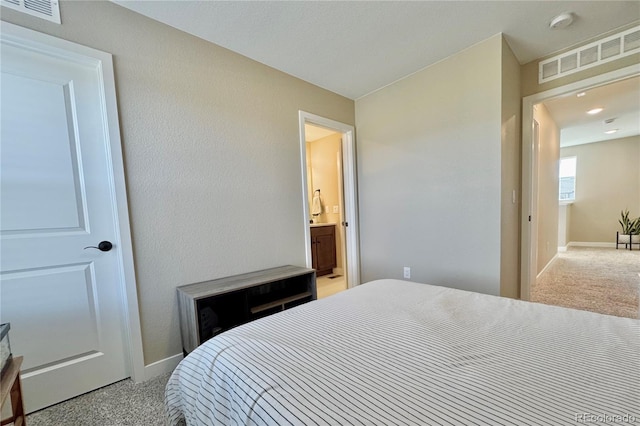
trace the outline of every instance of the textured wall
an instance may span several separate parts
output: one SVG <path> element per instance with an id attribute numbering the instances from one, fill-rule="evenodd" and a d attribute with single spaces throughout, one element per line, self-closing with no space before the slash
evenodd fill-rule
<path id="1" fill-rule="evenodd" d="M 2 20 L 30 28 L 113 54 L 131 220 L 145 359 L 147 364 L 181 353 L 175 286 L 286 264 L 305 265 L 304 231 L 298 123 L 298 109 L 354 125 L 354 102 L 108 2 L 65 1 L 61 3 L 62 26 L 2 8 Z"/>
<path id="2" fill-rule="evenodd" d="M 518 298 L 520 291 L 520 219 L 521 155 L 521 126 L 520 65 L 503 37 L 502 42 L 502 73 L 501 77 L 502 85 L 502 116 L 501 139 L 502 143 L 501 162 L 501 275 L 500 296 Z"/>
<path id="3" fill-rule="evenodd" d="M 538 227 L 537 242 L 537 274 L 541 271 L 556 254 L 558 245 L 558 210 L 559 172 L 559 154 L 560 134 L 559 129 L 543 103 L 534 106 L 534 119 L 540 124 L 540 141 L 538 161 L 538 212 L 537 223 Z"/>
<path id="4" fill-rule="evenodd" d="M 402 278 L 402 266 L 412 267 L 412 280 L 493 294 L 500 294 L 501 125 L 501 36 L 497 35 L 449 58 L 356 101 L 356 120 L 357 124 L 361 265 L 363 281 L 379 278 Z"/>
<path id="5" fill-rule="evenodd" d="M 567 249 L 567 245 L 570 241 L 569 236 L 570 236 L 570 232 L 571 210 L 572 204 L 559 204 L 558 232 L 558 247 L 560 252 L 561 248 L 563 251 Z"/>
<path id="6" fill-rule="evenodd" d="M 630 137 L 563 148 L 559 151 L 561 157 L 576 156 L 576 199 L 571 208 L 571 215 L 569 225 L 569 242 L 615 242 L 615 232 L 621 230 L 618 220 L 621 210 L 628 209 L 633 217 L 640 217 L 640 136 Z"/>

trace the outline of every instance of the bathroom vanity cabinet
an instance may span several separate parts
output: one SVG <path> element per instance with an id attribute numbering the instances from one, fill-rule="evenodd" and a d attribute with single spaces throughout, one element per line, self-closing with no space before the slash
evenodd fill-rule
<path id="1" fill-rule="evenodd" d="M 316 225 L 311 227 L 311 241 L 312 263 L 312 267 L 316 270 L 317 276 L 321 276 L 333 273 L 333 268 L 337 267 L 336 250 L 336 228 L 335 224 L 327 224 L 325 225 Z"/>

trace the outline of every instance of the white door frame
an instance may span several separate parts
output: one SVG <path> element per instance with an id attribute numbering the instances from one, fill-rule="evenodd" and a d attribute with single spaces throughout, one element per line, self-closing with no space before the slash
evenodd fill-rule
<path id="1" fill-rule="evenodd" d="M 523 98 L 522 144 L 522 186 L 521 251 L 521 292 L 520 299 L 525 300 L 530 300 L 531 285 L 535 282 L 537 265 L 533 263 L 537 249 L 537 239 L 534 232 L 537 228 L 538 212 L 537 204 L 538 192 L 537 188 L 538 176 L 537 164 L 538 160 L 538 152 L 534 149 L 533 130 L 533 114 L 535 105 L 560 96 L 565 96 L 634 76 L 640 75 L 640 63 L 606 73 L 553 89 L 542 92 Z"/>
<path id="2" fill-rule="evenodd" d="M 110 160 L 112 182 L 109 182 L 112 203 L 115 207 L 114 215 L 116 223 L 114 246 L 119 247 L 118 270 L 119 281 L 118 285 L 120 293 L 125 332 L 127 339 L 124 346 L 129 360 L 128 371 L 134 383 L 145 381 L 144 361 L 135 275 L 128 208 L 118 116 L 112 55 L 104 52 L 5 22 L 0 23 L 0 36 L 3 42 L 25 49 L 60 57 L 87 66 L 96 68 L 99 73 L 103 90 L 100 94 L 103 102 L 102 109 L 103 121 L 107 124 L 108 132 L 105 136 L 109 141 L 109 148 L 107 154 Z"/>
<path id="3" fill-rule="evenodd" d="M 342 226 L 345 232 L 346 257 L 347 263 L 345 271 L 349 288 L 360 284 L 360 263 L 358 237 L 358 221 L 355 158 L 355 148 L 354 127 L 349 125 L 300 110 L 299 115 L 299 124 L 303 204 L 305 246 L 306 266 L 311 269 L 312 263 L 309 208 L 308 203 L 309 197 L 307 183 L 306 150 L 305 124 L 310 124 L 330 129 L 342 134 L 343 172 L 344 220 L 348 226 Z"/>

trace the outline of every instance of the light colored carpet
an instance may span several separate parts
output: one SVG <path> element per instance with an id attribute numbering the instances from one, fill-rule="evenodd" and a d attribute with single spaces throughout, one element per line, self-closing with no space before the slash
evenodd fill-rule
<path id="1" fill-rule="evenodd" d="M 139 384 L 135 384 L 129 379 L 124 380 L 28 415 L 26 421 L 29 426 L 156 426 L 166 424 L 163 401 L 164 397 L 164 389 L 169 377 L 169 373 Z"/>
<path id="2" fill-rule="evenodd" d="M 640 318 L 640 250 L 633 251 L 611 248 L 570 247 L 567 252 L 559 253 L 555 261 L 538 279 L 531 292 L 531 301 L 623 317 Z"/>

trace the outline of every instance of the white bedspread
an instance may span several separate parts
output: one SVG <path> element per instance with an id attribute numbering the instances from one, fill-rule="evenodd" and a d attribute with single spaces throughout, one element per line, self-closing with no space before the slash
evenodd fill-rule
<path id="1" fill-rule="evenodd" d="M 170 424 L 209 425 L 523 425 L 612 424 L 611 420 L 634 420 L 640 425 L 640 321 L 538 304 L 398 280 L 379 280 L 230 330 L 202 344 L 179 364 L 168 382 L 165 401 Z"/>

